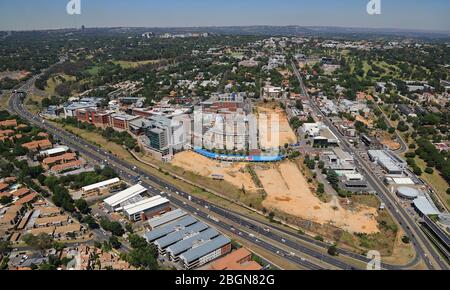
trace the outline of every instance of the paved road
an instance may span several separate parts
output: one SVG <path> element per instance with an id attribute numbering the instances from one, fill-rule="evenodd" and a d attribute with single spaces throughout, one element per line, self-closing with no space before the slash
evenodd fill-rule
<path id="1" fill-rule="evenodd" d="M 181 195 L 188 195 L 178 189 L 139 169 L 133 169 L 134 173 L 130 173 L 129 170 L 134 165 L 128 164 L 113 155 L 105 152 L 85 141 L 45 122 L 37 116 L 32 115 L 21 105 L 19 95 L 13 95 L 9 106 L 11 111 L 18 113 L 23 117 L 33 123 L 47 130 L 56 137 L 64 141 L 74 149 L 103 164 L 111 165 L 117 169 L 123 178 L 130 180 L 135 180 L 139 176 L 144 177 L 144 181 L 152 194 L 160 194 L 161 192 L 152 187 L 150 181 L 173 192 L 177 192 Z M 252 221 L 238 213 L 214 205 L 191 196 L 191 200 L 201 206 L 205 206 L 211 211 L 218 215 L 241 225 L 256 232 L 260 235 L 284 244 L 288 247 L 331 265 L 341 269 L 352 269 L 352 267 L 336 258 L 329 256 L 298 243 L 298 242 L 265 230 L 265 228 L 275 228 L 270 224 L 264 223 L 265 227 L 261 226 L 261 222 L 257 221 Z M 300 265 L 307 265 L 311 269 L 315 269 L 320 268 L 302 258 L 292 257 L 290 252 L 284 251 L 279 249 L 275 249 L 272 245 L 260 240 L 253 235 L 242 231 L 240 235 L 249 240 L 262 246 L 267 246 L 271 252 L 278 254 L 291 260 L 296 258 Z M 327 248 L 329 245 L 306 236 L 294 234 L 295 238 L 316 246 Z M 339 249 L 339 253 L 365 263 L 369 260 L 365 257 L 346 250 Z M 210 219 L 207 214 L 197 208 L 191 207 L 189 211 L 194 212 L 198 215 L 203 215 L 209 222 L 218 223 Z M 171 198 L 172 203 L 186 210 L 187 204 L 177 199 Z M 35 81 L 32 79 L 21 88 L 22 91 L 27 91 Z M 387 264 L 383 264 L 383 268 L 388 269 L 398 269 L 403 267 L 392 266 Z M 232 226 L 223 223 L 218 226 L 229 231 Z M 292 236 L 293 234 L 289 231 L 276 228 L 278 230 Z"/>
<path id="2" fill-rule="evenodd" d="M 137 177 L 141 176 L 143 185 L 146 186 L 151 194 L 162 194 L 159 190 L 153 187 L 153 183 L 161 187 L 167 188 L 174 193 L 178 192 L 187 196 L 187 194 L 149 174 L 139 169 L 130 170 L 133 166 L 111 154 L 101 150 L 97 147 L 44 121 L 40 117 L 33 115 L 25 109 L 21 103 L 20 94 L 15 94 L 10 98 L 9 107 L 10 111 L 19 115 L 37 127 L 41 127 L 72 148 L 92 160 L 94 160 L 101 164 L 109 165 L 125 180 L 136 180 Z M 238 231 L 238 235 L 243 239 L 253 244 L 255 244 L 274 254 L 279 256 L 303 268 L 315 270 L 327 269 L 323 266 L 312 262 L 307 259 L 293 255 L 284 247 L 282 248 L 255 236 L 247 231 Z M 205 220 L 209 223 L 223 230 L 229 231 L 233 226 L 223 221 L 211 219 L 205 211 L 194 207 L 187 203 L 171 195 L 169 198 L 174 205 L 183 209 Z M 339 261 L 336 263 L 334 258 L 325 256 L 322 261 L 330 260 L 333 263 L 341 265 Z M 21 89 L 23 92 L 33 84 L 28 82 Z M 225 212 L 223 218 L 229 219 L 234 216 Z M 323 255 L 319 253 L 313 252 L 319 260 Z M 342 269 L 351 269 L 350 265 Z M 283 239 L 279 237 L 280 242 Z"/>
<path id="3" fill-rule="evenodd" d="M 396 153 L 400 154 L 404 153 L 408 150 L 408 146 L 407 144 L 399 133 L 397 129 L 396 128 L 395 133 L 396 137 L 401 146 L 399 149 L 395 150 Z M 381 112 L 386 123 L 387 124 L 390 126 L 391 126 L 391 122 L 385 113 L 379 106 L 379 105 L 375 103 L 375 104 L 377 107 Z"/>
<path id="4" fill-rule="evenodd" d="M 355 163 L 360 172 L 364 174 L 370 184 L 376 191 L 380 199 L 385 203 L 388 210 L 399 223 L 403 230 L 411 239 L 416 251 L 416 259 L 412 262 L 418 262 L 421 257 L 424 260 L 429 268 L 434 270 L 437 265 L 441 269 L 448 269 L 448 265 L 441 258 L 419 227 L 396 201 L 390 196 L 390 192 L 380 180 L 375 176 L 366 162 L 351 146 L 347 141 L 334 126 L 331 122 L 321 111 L 316 104 L 310 97 L 306 89 L 300 74 L 294 63 L 292 63 L 292 66 L 296 75 L 300 82 L 303 92 L 309 99 L 313 108 L 315 109 L 317 113 L 323 116 L 323 121 L 333 132 L 339 139 L 342 147 L 347 151 L 352 153 L 355 158 Z M 429 254 L 434 261 L 434 264 L 431 260 Z"/>
<path id="5" fill-rule="evenodd" d="M 46 123 L 37 116 L 32 115 L 21 105 L 19 96 L 15 95 L 11 98 L 10 107 L 10 111 L 19 113 L 23 117 L 33 123 L 47 130 L 55 136 L 65 142 L 76 150 L 101 163 L 110 165 L 118 171 L 124 179 L 131 180 L 135 180 L 138 176 L 143 177 L 143 181 L 148 187 L 150 192 L 154 194 L 160 194 L 160 191 L 152 187 L 150 181 L 175 193 L 187 197 L 188 194 L 146 173 L 139 169 L 133 169 L 134 172 L 129 172 L 133 165 L 127 163 L 113 155 L 103 151 L 89 143 L 56 127 Z M 298 243 L 298 242 L 265 230 L 268 228 L 276 229 L 289 235 L 301 240 L 306 243 L 321 247 L 326 249 L 329 245 L 306 236 L 293 234 L 290 232 L 266 223 L 252 220 L 238 213 L 228 210 L 194 197 L 190 197 L 192 201 L 202 207 L 206 207 L 211 211 L 218 215 L 254 231 L 259 235 L 284 244 L 288 247 L 331 265 L 340 269 L 352 269 L 351 266 L 341 261 L 337 258 L 329 256 Z M 301 261 L 300 264 L 307 264 L 312 270 L 318 267 L 307 263 L 304 258 L 292 257 L 290 252 L 274 249 L 272 245 L 260 240 L 253 235 L 242 231 L 240 235 L 248 240 L 261 246 L 268 246 L 268 250 L 273 249 L 272 252 L 288 258 L 290 260 L 296 258 Z M 339 249 L 339 253 L 362 262 L 368 262 L 367 258 L 361 255 L 345 250 Z M 199 209 L 191 207 L 188 211 L 204 216 L 209 222 L 216 223 L 220 223 L 209 219 L 208 215 Z M 172 203 L 186 210 L 187 204 L 177 199 L 171 198 Z M 26 91 L 34 83 L 33 79 L 23 86 L 21 90 Z M 388 269 L 399 269 L 404 267 L 391 266 L 387 264 L 383 264 L 383 268 Z M 232 226 L 221 223 L 219 227 L 229 231 Z"/>

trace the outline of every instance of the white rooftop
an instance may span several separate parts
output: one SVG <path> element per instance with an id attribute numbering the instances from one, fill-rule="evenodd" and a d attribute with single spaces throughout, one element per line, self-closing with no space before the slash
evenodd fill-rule
<path id="1" fill-rule="evenodd" d="M 408 177 L 404 178 L 397 178 L 393 177 L 392 179 L 396 184 L 407 185 L 413 185 L 415 184 L 413 180 L 412 179 Z"/>
<path id="2" fill-rule="evenodd" d="M 104 187 L 121 181 L 120 180 L 119 178 L 114 178 L 112 179 L 106 180 L 101 182 L 86 186 L 82 188 L 83 191 L 87 191 L 98 188 Z"/>
<path id="3" fill-rule="evenodd" d="M 124 190 L 112 196 L 105 199 L 104 202 L 112 207 L 114 207 L 118 205 L 135 196 L 145 192 L 147 189 L 142 186 L 143 185 L 137 184 Z"/>
<path id="4" fill-rule="evenodd" d="M 66 146 L 61 146 L 47 150 L 42 151 L 41 150 L 40 155 L 50 155 L 62 153 L 66 152 L 70 149 Z"/>
<path id="5" fill-rule="evenodd" d="M 436 215 L 440 214 L 440 213 L 429 201 L 425 196 L 418 196 L 413 202 L 415 206 L 422 214 L 427 215 Z"/>
<path id="6" fill-rule="evenodd" d="M 165 198 L 158 195 L 150 198 L 148 198 L 134 204 L 128 205 L 123 208 L 124 212 L 129 215 L 133 215 L 144 211 L 161 205 L 169 202 L 169 200 Z"/>

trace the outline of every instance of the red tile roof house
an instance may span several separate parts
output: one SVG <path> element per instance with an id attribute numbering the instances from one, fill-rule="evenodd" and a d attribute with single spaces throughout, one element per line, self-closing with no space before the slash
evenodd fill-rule
<path id="1" fill-rule="evenodd" d="M 52 143 L 47 139 L 43 139 L 45 140 L 39 140 L 26 143 L 22 144 L 22 147 L 27 149 L 31 151 L 43 150 L 52 148 Z"/>
<path id="2" fill-rule="evenodd" d="M 4 182 L 1 182 L 0 185 L 0 192 L 2 192 L 8 189 L 9 188 L 9 184 Z"/>
<path id="3" fill-rule="evenodd" d="M 17 125 L 17 120 L 15 119 L 11 119 L 9 120 L 1 121 L 0 123 L 0 127 L 16 127 Z"/>
<path id="4" fill-rule="evenodd" d="M 82 160 L 77 160 L 73 161 L 56 165 L 55 165 L 49 170 L 53 173 L 60 173 L 66 170 L 72 169 L 74 170 L 80 168 L 81 168 L 84 163 Z"/>
<path id="5" fill-rule="evenodd" d="M 44 159 L 43 158 L 42 164 L 44 169 L 47 170 L 51 167 L 55 165 L 62 164 L 73 161 L 75 161 L 77 158 L 75 153 L 65 153 L 65 154 L 58 156 L 52 157 L 48 157 Z"/>

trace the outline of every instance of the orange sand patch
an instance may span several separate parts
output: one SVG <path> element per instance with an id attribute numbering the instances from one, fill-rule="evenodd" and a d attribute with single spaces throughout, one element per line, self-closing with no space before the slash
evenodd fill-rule
<path id="1" fill-rule="evenodd" d="M 226 181 L 239 188 L 245 187 L 246 190 L 253 191 L 257 189 L 250 174 L 244 171 L 246 163 L 234 163 L 215 161 L 191 151 L 185 151 L 176 154 L 174 158 L 171 162 L 172 165 L 179 167 L 205 177 L 212 177 L 213 174 L 222 175 Z"/>
<path id="2" fill-rule="evenodd" d="M 282 108 L 275 108 L 277 109 L 262 107 L 257 108 L 258 113 L 260 141 L 260 145 L 262 149 L 268 149 L 282 147 L 287 143 L 289 144 L 293 144 L 297 143 L 297 138 L 295 134 L 289 124 L 286 114 Z"/>
<path id="3" fill-rule="evenodd" d="M 329 203 L 324 203 L 313 194 L 310 189 L 307 181 L 298 168 L 293 162 L 285 161 L 277 165 L 272 165 L 270 169 L 266 170 L 262 169 L 256 169 L 257 174 L 262 183 L 268 197 L 263 201 L 263 205 L 267 208 L 273 208 L 295 216 L 321 224 L 330 224 L 353 233 L 357 232 L 370 234 L 379 232 L 378 225 L 376 218 L 378 209 L 365 206 L 360 206 L 355 210 L 348 210 L 343 208 L 339 203 L 337 199 Z M 283 201 L 288 199 L 290 201 Z"/>

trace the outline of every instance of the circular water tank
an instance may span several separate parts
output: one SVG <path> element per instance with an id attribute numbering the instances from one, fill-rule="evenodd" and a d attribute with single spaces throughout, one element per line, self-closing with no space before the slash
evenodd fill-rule
<path id="1" fill-rule="evenodd" d="M 403 186 L 398 188 L 397 189 L 397 194 L 401 197 L 406 199 L 410 199 L 412 200 L 418 197 L 420 193 L 421 192 L 417 189 L 411 187 L 407 187 Z"/>

